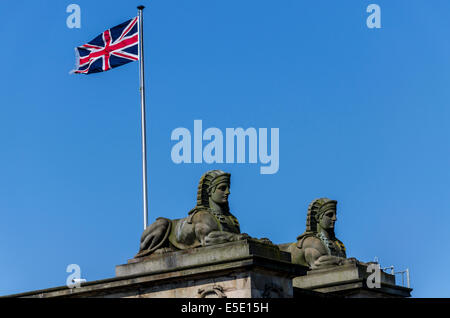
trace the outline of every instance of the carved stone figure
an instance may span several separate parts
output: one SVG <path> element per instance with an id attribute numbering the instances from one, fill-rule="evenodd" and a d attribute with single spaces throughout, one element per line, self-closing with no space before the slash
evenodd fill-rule
<path id="1" fill-rule="evenodd" d="M 312 269 L 321 268 L 336 265 L 340 265 L 351 262 L 356 262 L 354 258 L 347 259 L 345 247 L 343 243 L 335 237 L 335 223 L 337 219 L 336 215 L 337 211 L 337 201 L 326 198 L 321 198 L 313 201 L 309 206 L 307 215 L 306 230 L 303 234 L 297 237 L 297 242 L 279 247 L 291 253 L 292 262 L 298 264 L 310 267 Z"/>
<path id="2" fill-rule="evenodd" d="M 231 214 L 229 210 L 228 197 L 230 193 L 230 174 L 219 170 L 210 170 L 201 177 L 198 188 L 197 197 L 197 206 L 189 212 L 187 218 L 171 220 L 166 218 L 157 218 L 155 222 L 145 229 L 141 237 L 140 248 L 139 252 L 134 258 L 143 257 L 155 253 L 162 253 L 166 252 L 235 241 L 239 240 L 250 239 L 249 235 L 245 233 L 240 233 L 240 226 L 236 217 Z M 272 244 L 268 239 L 261 239 L 260 242 Z"/>

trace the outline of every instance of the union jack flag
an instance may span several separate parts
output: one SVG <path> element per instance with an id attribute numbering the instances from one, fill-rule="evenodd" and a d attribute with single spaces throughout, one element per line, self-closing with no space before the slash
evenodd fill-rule
<path id="1" fill-rule="evenodd" d="M 136 17 L 105 31 L 86 44 L 75 48 L 77 59 L 77 65 L 73 73 L 88 74 L 106 71 L 119 66 L 130 62 L 139 60 L 138 46 L 139 44 L 139 30 L 138 25 L 140 17 Z"/>

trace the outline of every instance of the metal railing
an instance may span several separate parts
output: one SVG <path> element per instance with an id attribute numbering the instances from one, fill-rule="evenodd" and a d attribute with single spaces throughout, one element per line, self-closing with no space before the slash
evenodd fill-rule
<path id="1" fill-rule="evenodd" d="M 409 268 L 404 269 L 406 270 L 396 272 L 393 265 L 386 267 L 380 269 L 383 271 L 390 270 L 390 274 L 395 276 L 401 274 L 402 279 L 402 283 L 401 286 L 405 287 L 410 288 L 410 275 Z M 379 265 L 378 257 L 375 257 L 375 263 L 376 261 Z M 405 275 L 406 277 L 406 286 L 405 283 Z"/>

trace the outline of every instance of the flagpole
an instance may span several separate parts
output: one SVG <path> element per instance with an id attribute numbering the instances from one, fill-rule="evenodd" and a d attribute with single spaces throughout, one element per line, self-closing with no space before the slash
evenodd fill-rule
<path id="1" fill-rule="evenodd" d="M 142 162 L 143 184 L 143 213 L 144 231 L 148 224 L 148 205 L 147 182 L 147 166 L 146 143 L 146 129 L 145 96 L 144 73 L 144 65 L 143 42 L 143 12 L 144 6 L 138 6 L 139 22 L 139 51 L 140 73 L 140 86 L 141 108 L 141 119 L 142 141 Z"/>

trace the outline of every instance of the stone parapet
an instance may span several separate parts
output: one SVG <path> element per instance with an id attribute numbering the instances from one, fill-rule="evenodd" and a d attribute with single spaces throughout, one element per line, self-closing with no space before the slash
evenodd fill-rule
<path id="1" fill-rule="evenodd" d="M 61 297 L 113 297 L 136 298 L 201 298 L 206 297 L 251 298 L 290 298 L 294 296 L 292 278 L 306 274 L 306 267 L 290 263 L 290 254 L 279 250 L 276 246 L 265 244 L 249 239 L 240 241 L 193 249 L 166 253 L 142 258 L 129 260 L 127 264 L 116 266 L 116 278 L 83 283 L 81 287 L 70 289 L 66 286 L 13 295 L 10 297 L 33 297 L 38 298 Z"/>

